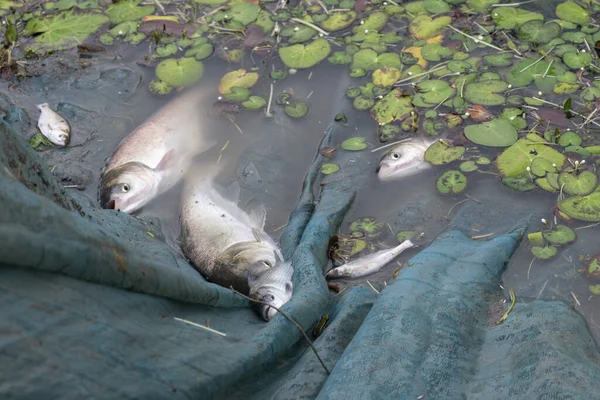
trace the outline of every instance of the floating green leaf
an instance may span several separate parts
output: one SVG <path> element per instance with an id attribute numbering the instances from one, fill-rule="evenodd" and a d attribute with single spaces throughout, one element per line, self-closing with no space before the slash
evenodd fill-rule
<path id="1" fill-rule="evenodd" d="M 562 168 L 565 160 L 565 156 L 551 147 L 544 144 L 545 140 L 538 135 L 532 133 L 519 140 L 501 153 L 496 160 L 497 166 L 502 175 L 506 177 L 513 177 L 521 175 L 525 173 L 528 167 L 530 167 L 534 159 L 538 158 L 545 158 L 555 165 L 557 169 Z"/>
<path id="2" fill-rule="evenodd" d="M 361 21 L 361 24 L 353 28 L 353 32 L 355 33 L 367 31 L 378 31 L 384 28 L 388 20 L 388 15 L 382 12 L 377 12 L 377 11 L 370 14 L 365 20 Z"/>
<path id="3" fill-rule="evenodd" d="M 354 108 L 360 111 L 365 111 L 370 109 L 374 106 L 375 102 L 374 100 L 368 97 L 362 96 L 364 95 L 359 95 L 354 99 L 353 104 Z"/>
<path id="4" fill-rule="evenodd" d="M 286 104 L 285 111 L 286 115 L 287 115 L 293 118 L 300 118 L 304 116 L 308 113 L 309 110 L 307 104 L 302 102 L 301 102 L 293 104 L 287 105 Z"/>
<path id="5" fill-rule="evenodd" d="M 521 40 L 528 41 L 534 43 L 547 43 L 558 37 L 561 32 L 561 26 L 555 22 L 549 22 L 545 23 L 541 20 L 532 20 L 525 23 L 518 28 L 518 35 Z"/>
<path id="6" fill-rule="evenodd" d="M 378 68 L 389 68 L 391 67 L 401 69 L 402 65 L 399 55 L 394 53 L 387 53 L 379 54 L 371 49 L 363 49 L 352 55 L 353 59 L 352 68 L 362 68 L 366 70 L 374 70 Z"/>
<path id="7" fill-rule="evenodd" d="M 575 241 L 576 235 L 574 231 L 570 228 L 564 225 L 556 225 L 553 230 L 549 231 L 545 231 L 543 234 L 544 238 L 549 242 L 554 245 L 562 245 L 571 243 Z"/>
<path id="8" fill-rule="evenodd" d="M 552 162 L 544 158 L 538 157 L 533 160 L 531 164 L 531 173 L 539 177 L 544 177 L 549 172 L 553 172 L 557 169 L 553 167 Z"/>
<path id="9" fill-rule="evenodd" d="M 465 89 L 464 96 L 466 100 L 474 104 L 478 104 L 488 106 L 505 104 L 505 97 L 499 94 L 507 90 L 508 86 L 506 82 L 499 80 L 492 80 L 487 82 L 469 83 Z"/>
<path id="10" fill-rule="evenodd" d="M 250 96 L 248 100 L 242 102 L 242 104 L 246 109 L 253 110 L 257 110 L 264 107 L 267 103 L 265 99 L 259 96 Z"/>
<path id="11" fill-rule="evenodd" d="M 31 136 L 29 140 L 29 144 L 33 149 L 38 150 L 40 146 L 51 147 L 55 146 L 45 137 L 45 136 L 38 132 Z"/>
<path id="12" fill-rule="evenodd" d="M 227 11 L 228 17 L 229 17 L 245 26 L 255 21 L 258 17 L 260 10 L 260 6 L 249 2 L 241 2 L 234 5 Z"/>
<path id="13" fill-rule="evenodd" d="M 534 189 L 535 185 L 531 175 L 527 173 L 522 174 L 522 175 L 514 177 L 506 177 L 502 179 L 502 183 L 508 187 L 521 192 L 530 191 Z"/>
<path id="14" fill-rule="evenodd" d="M 305 42 L 317 35 L 317 31 L 310 27 L 300 24 L 296 25 L 292 25 L 285 28 L 280 32 L 280 36 L 288 38 L 288 43 L 293 44 Z"/>
<path id="15" fill-rule="evenodd" d="M 467 126 L 464 130 L 465 137 L 474 143 L 485 146 L 494 147 L 504 147 L 512 145 L 517 141 L 518 137 L 516 129 L 507 119 L 501 118 L 484 122 L 480 124 Z"/>
<path id="16" fill-rule="evenodd" d="M 193 58 L 188 58 L 184 57 L 179 59 L 167 59 L 159 63 L 156 67 L 156 77 L 174 87 L 183 87 L 188 86 L 198 81 L 202 77 L 204 70 L 203 64 Z"/>
<path id="17" fill-rule="evenodd" d="M 413 231 L 401 231 L 397 233 L 396 237 L 397 239 L 400 243 L 410 239 L 414 237 L 415 236 L 415 232 Z"/>
<path id="18" fill-rule="evenodd" d="M 166 45 L 157 47 L 153 56 L 153 58 L 166 58 L 171 56 L 177 53 L 178 51 L 178 47 L 174 44 L 168 44 Z"/>
<path id="19" fill-rule="evenodd" d="M 563 54 L 563 62 L 570 68 L 574 69 L 578 69 L 586 67 L 591 64 L 592 60 L 592 56 L 588 53 L 581 52 L 575 53 L 568 52 L 568 53 Z"/>
<path id="20" fill-rule="evenodd" d="M 336 164 L 332 163 L 326 163 L 322 165 L 321 172 L 326 175 L 335 173 L 335 172 L 339 171 L 340 167 Z"/>
<path id="21" fill-rule="evenodd" d="M 399 69 L 392 67 L 388 68 L 380 68 L 374 71 L 372 75 L 372 80 L 375 85 L 386 86 L 391 86 L 395 83 L 400 79 L 401 73 Z"/>
<path id="22" fill-rule="evenodd" d="M 335 51 L 328 59 L 328 61 L 333 64 L 342 65 L 349 64 L 352 62 L 352 58 L 348 53 L 339 51 Z"/>
<path id="23" fill-rule="evenodd" d="M 411 34 L 415 37 L 419 39 L 428 39 L 436 36 L 445 28 L 451 23 L 451 17 L 447 16 L 438 17 L 434 19 L 427 15 L 419 15 L 412 19 L 409 26 L 409 30 Z"/>
<path id="24" fill-rule="evenodd" d="M 258 73 L 254 72 L 248 72 L 244 69 L 240 69 L 226 73 L 222 78 L 219 83 L 218 89 L 221 94 L 226 94 L 230 92 L 232 87 L 241 87 L 250 88 L 257 82 L 259 77 Z"/>
<path id="25" fill-rule="evenodd" d="M 194 57 L 198 62 L 210 56 L 214 52 L 214 47 L 212 43 L 203 43 L 192 47 L 185 52 L 185 57 Z"/>
<path id="26" fill-rule="evenodd" d="M 563 189 L 564 192 L 570 195 L 583 196 L 590 194 L 596 189 L 597 183 L 597 178 L 596 174 L 590 171 L 581 171 L 579 174 L 564 172 L 559 175 L 558 182 Z"/>
<path id="27" fill-rule="evenodd" d="M 461 146 L 452 146 L 443 140 L 439 140 L 429 146 L 425 152 L 425 161 L 426 161 L 434 165 L 441 165 L 450 163 L 455 160 L 457 160 L 465 153 L 465 148 Z"/>
<path id="28" fill-rule="evenodd" d="M 403 120 L 415 109 L 411 104 L 411 96 L 403 96 L 401 90 L 397 88 L 395 88 L 377 102 L 371 110 L 371 114 L 376 121 L 381 124 L 385 124 L 397 120 Z"/>
<path id="29" fill-rule="evenodd" d="M 247 100 L 249 100 L 250 94 L 250 93 L 249 89 L 245 87 L 241 87 L 233 86 L 228 93 L 224 95 L 225 99 L 234 102 L 243 102 Z"/>
<path id="30" fill-rule="evenodd" d="M 352 11 L 338 12 L 332 13 L 323 21 L 319 25 L 324 29 L 330 32 L 341 30 L 346 28 L 352 24 L 356 18 L 357 15 L 356 12 L 351 10 Z"/>
<path id="31" fill-rule="evenodd" d="M 364 217 L 356 220 L 351 223 L 349 229 L 353 232 L 357 231 L 372 235 L 376 233 L 378 237 L 377 231 L 379 231 L 384 227 L 384 223 L 375 221 L 377 219 L 373 217 Z"/>
<path id="32" fill-rule="evenodd" d="M 119 23 L 127 21 L 133 21 L 140 20 L 145 16 L 152 14 L 155 10 L 154 5 L 138 6 L 143 0 L 122 0 L 109 6 L 107 12 L 109 18 L 112 23 Z"/>
<path id="33" fill-rule="evenodd" d="M 475 162 L 473 161 L 466 161 L 462 163 L 461 163 L 459 167 L 459 169 L 463 172 L 472 172 L 477 170 L 478 168 Z"/>
<path id="34" fill-rule="evenodd" d="M 424 59 L 428 61 L 439 61 L 443 58 L 447 58 L 453 55 L 453 51 L 448 48 L 436 43 L 424 45 L 422 49 L 421 53 Z"/>
<path id="35" fill-rule="evenodd" d="M 462 192 L 466 188 L 467 182 L 467 177 L 458 170 L 450 170 L 441 175 L 437 180 L 436 187 L 439 192 L 443 194 L 447 194 L 451 193 L 454 194 Z"/>
<path id="36" fill-rule="evenodd" d="M 498 0 L 466 0 L 466 2 L 469 6 L 469 7 L 478 12 L 482 13 L 488 11 L 491 5 L 499 3 L 496 1 Z"/>
<path id="37" fill-rule="evenodd" d="M 417 84 L 416 87 L 417 94 L 413 97 L 413 104 L 424 107 L 434 106 L 446 100 L 454 94 L 454 90 L 446 81 L 440 80 L 427 80 Z"/>
<path id="38" fill-rule="evenodd" d="M 582 25 L 586 25 L 590 22 L 590 17 L 588 11 L 584 9 L 579 5 L 573 1 L 561 2 L 557 7 L 555 11 L 557 16 L 563 20 L 577 24 Z"/>
<path id="39" fill-rule="evenodd" d="M 29 20 L 24 29 L 22 35 L 29 36 L 36 34 L 34 41 L 35 43 L 44 47 L 56 50 L 63 50 L 73 47 L 82 42 L 92 33 L 93 33 L 102 25 L 108 21 L 108 18 L 102 14 L 96 13 L 75 13 L 72 11 L 66 11 L 58 14 L 42 18 L 33 18 Z"/>
<path id="40" fill-rule="evenodd" d="M 344 150 L 351 151 L 359 151 L 363 150 L 367 148 L 367 144 L 365 142 L 365 138 L 363 137 L 353 137 L 348 139 L 347 139 L 342 142 L 341 146 Z"/>
<path id="41" fill-rule="evenodd" d="M 149 85 L 149 88 L 150 92 L 160 95 L 164 95 L 168 94 L 174 89 L 173 86 L 172 86 L 167 83 L 160 80 L 152 80 Z"/>
<path id="42" fill-rule="evenodd" d="M 527 235 L 528 239 L 528 240 L 531 245 L 538 246 L 542 246 L 544 243 L 543 235 L 542 232 L 538 231 L 539 232 L 533 232 Z"/>
<path id="43" fill-rule="evenodd" d="M 567 131 L 560 135 L 558 139 L 558 144 L 564 147 L 571 146 L 577 146 L 581 145 L 582 141 L 582 138 L 576 133 L 571 131 Z"/>
<path id="44" fill-rule="evenodd" d="M 600 256 L 596 254 L 591 260 L 588 265 L 588 269 L 587 272 L 588 276 L 596 277 L 600 277 Z M 600 285 L 595 285 L 599 287 L 595 294 L 600 294 Z"/>
<path id="45" fill-rule="evenodd" d="M 547 191 L 550 192 L 555 192 L 559 189 L 556 189 L 551 185 L 546 177 L 542 178 L 539 178 L 535 179 L 535 184 L 542 189 Z"/>
<path id="46" fill-rule="evenodd" d="M 556 255 L 557 251 L 556 247 L 549 245 L 544 247 L 538 246 L 533 246 L 531 249 L 532 254 L 537 258 L 545 260 L 553 257 Z"/>
<path id="47" fill-rule="evenodd" d="M 291 46 L 281 47 L 279 50 L 279 55 L 283 63 L 290 68 L 300 69 L 301 68 L 309 68 L 317 64 L 327 57 L 331 51 L 331 47 L 328 41 L 322 38 L 318 38 L 306 45 L 302 44 L 296 44 Z"/>
<path id="48" fill-rule="evenodd" d="M 494 23 L 496 23 L 496 29 L 517 29 L 518 27 L 526 22 L 533 20 L 539 20 L 543 21 L 544 18 L 542 14 L 512 7 L 497 7 L 491 13 Z"/>
<path id="49" fill-rule="evenodd" d="M 439 14 L 449 12 L 451 11 L 451 8 L 449 4 L 442 0 L 424 0 L 424 7 L 426 11 L 432 14 Z"/>
<path id="50" fill-rule="evenodd" d="M 558 202 L 558 208 L 569 217 L 580 220 L 596 222 L 600 221 L 600 191 L 596 191 L 586 196 L 576 196 L 567 198 Z"/>

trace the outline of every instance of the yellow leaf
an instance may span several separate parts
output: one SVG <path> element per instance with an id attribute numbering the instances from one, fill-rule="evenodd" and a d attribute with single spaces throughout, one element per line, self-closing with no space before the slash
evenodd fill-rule
<path id="1" fill-rule="evenodd" d="M 423 57 L 421 53 L 422 48 L 420 47 L 409 47 L 411 48 L 404 49 L 403 52 L 409 53 L 419 60 L 417 64 L 422 68 L 425 69 L 427 65 L 427 62 Z"/>
<path id="2" fill-rule="evenodd" d="M 153 21 L 159 21 L 164 20 L 173 21 L 179 23 L 179 20 L 177 16 L 163 16 L 149 15 L 142 18 L 143 23 L 144 22 Z"/>
<path id="3" fill-rule="evenodd" d="M 374 71 L 372 75 L 372 80 L 375 85 L 386 86 L 391 86 L 399 80 L 401 76 L 401 71 L 393 67 L 387 68 L 380 68 Z"/>

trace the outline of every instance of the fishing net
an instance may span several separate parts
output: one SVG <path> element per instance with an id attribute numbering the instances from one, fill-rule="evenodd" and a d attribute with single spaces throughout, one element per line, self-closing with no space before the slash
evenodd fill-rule
<path id="1" fill-rule="evenodd" d="M 328 312 L 330 324 L 313 342 L 322 364 L 295 325 L 279 314 L 269 324 L 261 320 L 246 300 L 227 289 L 207 282 L 176 252 L 164 242 L 158 219 L 133 217 L 110 210 L 99 210 L 83 195 L 64 191 L 38 156 L 7 122 L 2 120 L 0 138 L 0 276 L 0 392 L 5 399 L 40 398 L 152 399 L 175 398 L 226 398 L 287 399 L 310 398 L 382 399 L 417 398 L 587 398 L 600 391 L 599 353 L 582 317 L 563 302 L 519 300 L 503 323 L 497 324 L 508 307 L 500 288 L 501 274 L 520 240 L 525 227 L 513 225 L 509 232 L 492 240 L 472 240 L 462 232 L 460 220 L 475 214 L 464 210 L 453 225 L 408 262 L 395 281 L 379 294 L 363 285 L 332 296 L 323 277 L 328 241 L 338 230 L 364 178 L 362 156 L 353 154 L 339 173 L 322 178 L 320 171 L 325 156 L 317 155 L 307 175 L 297 208 L 292 212 L 281 238 L 283 253 L 294 263 L 294 298 L 282 309 L 311 336 L 312 327 Z M 326 131 L 320 147 L 336 145 L 344 135 L 345 125 L 334 122 Z M 182 319 L 215 329 L 214 333 L 173 319 Z"/>

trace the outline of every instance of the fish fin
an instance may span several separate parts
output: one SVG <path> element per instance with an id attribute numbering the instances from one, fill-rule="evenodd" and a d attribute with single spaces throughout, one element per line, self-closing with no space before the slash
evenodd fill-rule
<path id="1" fill-rule="evenodd" d="M 154 170 L 159 172 L 163 172 L 170 168 L 174 166 L 177 161 L 175 153 L 175 149 L 171 149 L 166 153 L 158 164 L 154 169 Z"/>
<path id="2" fill-rule="evenodd" d="M 266 219 L 266 210 L 265 205 L 261 204 L 256 207 L 251 210 L 250 209 L 249 216 L 250 218 L 255 227 L 261 230 L 263 230 L 265 225 Z"/>
<path id="3" fill-rule="evenodd" d="M 233 202 L 237 204 L 239 202 L 240 194 L 241 189 L 239 183 L 235 181 L 228 186 L 224 188 L 223 193 L 224 197 L 228 198 L 229 199 Z"/>

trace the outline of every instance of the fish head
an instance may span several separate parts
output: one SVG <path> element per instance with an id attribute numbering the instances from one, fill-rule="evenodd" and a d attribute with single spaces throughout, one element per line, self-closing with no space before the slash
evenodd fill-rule
<path id="1" fill-rule="evenodd" d="M 250 289 L 250 297 L 260 302 L 252 305 L 262 318 L 268 322 L 273 318 L 279 309 L 291 299 L 293 294 L 293 268 L 290 261 L 287 262 L 279 260 L 274 266 L 268 266 L 268 263 L 261 261 L 249 266 L 248 271 L 248 281 Z"/>
<path id="2" fill-rule="evenodd" d="M 131 214 L 147 203 L 157 195 L 158 191 L 158 180 L 153 170 L 144 164 L 135 162 L 129 162 L 110 170 L 103 175 L 100 190 L 99 196 L 101 207 L 107 209 L 112 209 Z"/>
<path id="3" fill-rule="evenodd" d="M 413 174 L 422 169 L 429 167 L 429 163 L 424 159 L 424 155 L 431 142 L 427 141 L 413 141 L 402 143 L 394 147 L 380 159 L 378 166 L 376 170 L 379 179 L 383 181 L 405 177 Z"/>
<path id="4" fill-rule="evenodd" d="M 59 146 L 64 147 L 68 145 L 70 139 L 70 135 L 67 132 L 61 131 L 54 137 L 52 141 L 55 145 Z"/>

